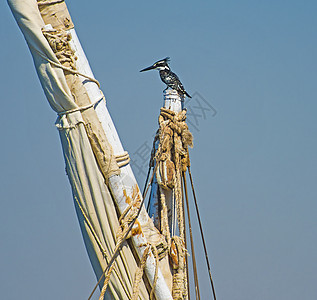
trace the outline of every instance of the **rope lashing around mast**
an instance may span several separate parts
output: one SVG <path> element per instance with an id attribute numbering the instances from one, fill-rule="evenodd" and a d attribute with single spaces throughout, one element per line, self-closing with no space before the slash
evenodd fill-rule
<path id="1" fill-rule="evenodd" d="M 60 63 L 58 63 L 50 59 L 45 55 L 41 52 L 34 48 L 33 49 L 45 60 L 51 64 L 68 72 L 74 74 L 79 75 L 97 84 L 100 89 L 100 84 L 98 80 L 82 73 L 76 70 L 75 62 L 78 58 L 74 55 L 74 51 L 70 48 L 69 42 L 72 36 L 65 31 L 61 29 L 51 29 L 53 30 L 42 29 L 43 34 L 46 38 L 56 56 Z"/>
<path id="2" fill-rule="evenodd" d="M 155 173 L 158 184 L 159 198 L 161 208 L 159 214 L 161 233 L 165 238 L 170 250 L 170 258 L 172 262 L 173 281 L 172 286 L 172 295 L 173 299 L 186 299 L 189 295 L 187 255 L 186 244 L 185 216 L 181 177 L 182 171 L 186 169 L 189 163 L 188 152 L 188 147 L 191 147 L 193 139 L 186 123 L 186 110 L 177 113 L 168 109 L 162 108 L 159 118 L 159 129 L 153 143 L 153 148 L 150 166 L 154 164 L 159 167 Z M 176 208 L 179 236 L 171 236 L 168 213 L 166 192 L 170 190 L 173 194 L 174 207 Z M 159 142 L 156 150 L 155 147 L 157 139 Z"/>
<path id="3" fill-rule="evenodd" d="M 104 94 L 101 98 L 94 102 L 88 105 L 79 107 L 72 109 L 59 112 L 58 113 L 59 116 L 63 116 L 64 115 L 73 113 L 78 111 L 82 111 L 90 108 L 93 107 L 101 101 L 105 99 Z"/>
<path id="4" fill-rule="evenodd" d="M 49 0 L 40 1 L 38 0 L 37 5 L 39 6 L 46 5 L 50 5 L 62 2 L 64 2 L 64 0 L 53 0 L 49 1 Z"/>
<path id="5" fill-rule="evenodd" d="M 77 58 L 74 51 L 70 46 L 71 34 L 62 29 L 50 29 L 46 27 L 41 30 L 44 36 L 48 42 L 56 57 L 59 63 L 54 62 L 41 53 L 39 55 L 53 65 L 62 68 L 67 80 L 67 75 L 72 74 L 79 75 L 95 83 L 100 89 L 100 84 L 96 79 L 81 73 L 76 70 L 76 62 Z M 91 101 L 88 96 L 88 105 L 77 103 L 78 97 L 71 89 L 72 95 L 78 107 L 58 112 L 59 117 L 79 111 L 82 112 L 93 107 L 105 98 L 101 90 L 99 90 L 101 97 L 95 101 Z M 92 147 L 94 152 L 98 151 L 97 161 L 103 165 L 104 163 L 100 157 L 99 151 L 104 149 L 99 149 L 99 138 L 91 131 L 89 123 L 84 117 L 85 126 L 89 139 L 91 143 L 96 143 L 96 145 Z M 130 161 L 129 153 L 125 150 L 122 154 L 114 155 L 114 158 L 117 163 L 117 167 L 120 168 L 126 166 Z M 103 172 L 106 177 L 110 174 L 102 167 Z M 72 81 L 72 86 L 75 85 L 75 81 Z M 77 81 L 81 82 L 77 77 L 76 75 Z M 69 82 L 66 83 L 70 86 Z M 108 163 L 106 167 L 109 167 Z"/>
<path id="6" fill-rule="evenodd" d="M 50 59 L 45 55 L 41 52 L 34 48 L 32 49 L 37 52 L 41 57 L 52 65 L 62 69 L 67 72 L 81 76 L 97 84 L 98 87 L 100 88 L 100 83 L 96 79 L 77 71 L 75 64 L 77 58 L 69 43 L 71 39 L 71 35 L 65 31 L 61 29 L 42 29 L 42 33 L 47 40 L 50 46 L 59 62 L 58 63 Z M 93 107 L 102 100 L 106 99 L 105 98 L 101 90 L 100 90 L 101 98 L 87 105 L 71 109 L 58 112 L 58 115 L 61 116 L 79 111 L 82 111 Z M 40 3 L 37 4 L 40 5 Z"/>
<path id="7" fill-rule="evenodd" d="M 41 56 L 55 66 L 59 67 L 68 72 L 79 75 L 96 83 L 100 89 L 100 83 L 95 79 L 91 77 L 76 71 L 75 60 L 76 62 L 77 58 L 74 54 L 74 51 L 70 48 L 69 42 L 71 39 L 71 35 L 60 29 L 56 30 L 42 30 L 43 34 L 49 43 L 56 56 L 60 63 L 59 64 L 53 61 L 42 55 Z M 105 98 L 101 90 L 102 97 L 94 102 L 90 104 L 72 109 L 59 112 L 58 115 L 60 116 L 78 111 L 82 111 L 93 107 Z M 115 158 L 120 168 L 127 165 L 130 161 L 129 155 L 127 151 L 123 151 L 125 152 L 119 155 L 115 155 Z"/>
<path id="8" fill-rule="evenodd" d="M 176 197 L 180 195 L 180 188 L 178 179 L 181 179 L 185 193 L 186 204 L 188 215 L 189 228 L 192 252 L 192 258 L 194 275 L 196 299 L 200 299 L 200 294 L 198 282 L 198 276 L 190 218 L 186 177 L 187 168 L 189 174 L 198 221 L 210 280 L 214 300 L 216 300 L 215 290 L 211 274 L 211 270 L 204 236 L 195 192 L 190 167 L 190 163 L 188 151 L 188 146 L 192 146 L 192 136 L 185 121 L 186 119 L 186 110 L 177 113 L 161 107 L 161 113 L 159 119 L 160 127 L 154 141 L 153 146 L 155 152 L 155 141 L 159 139 L 159 145 L 156 150 L 155 157 L 156 163 L 159 167 L 156 173 L 160 191 L 170 188 L 175 190 Z M 179 258 L 174 255 L 182 253 L 181 247 L 186 251 L 184 236 L 180 233 L 180 237 L 169 237 L 168 223 L 166 210 L 163 210 L 165 198 L 161 191 L 161 201 L 163 202 L 161 212 L 161 229 L 163 226 L 162 234 L 166 236 L 166 239 L 172 241 L 170 244 L 170 253 L 171 261 L 176 260 L 179 262 Z M 185 295 L 185 286 L 181 289 L 181 283 L 184 279 L 183 271 L 179 270 L 179 274 L 175 273 L 173 279 L 173 299 L 182 299 Z M 185 221 L 184 212 L 181 211 L 183 203 L 176 201 L 178 214 L 179 229 L 186 233 L 181 223 Z M 152 154 L 150 166 L 154 164 L 154 155 Z M 171 169 L 175 169 L 174 173 Z M 180 243 L 181 239 L 184 242 Z"/>
<path id="9" fill-rule="evenodd" d="M 123 153 L 119 155 L 115 155 L 116 160 L 118 165 L 120 168 L 125 166 L 129 164 L 130 160 L 130 157 L 127 151 L 124 151 Z"/>
<path id="10" fill-rule="evenodd" d="M 170 251 L 171 263 L 174 274 L 173 273 L 172 294 L 173 300 L 180 300 L 187 299 L 187 296 L 190 296 L 187 289 L 187 285 L 184 286 L 184 281 L 187 280 L 187 272 L 185 275 L 186 265 L 186 257 L 188 254 L 183 241 L 180 237 L 175 235 L 172 239 Z"/>

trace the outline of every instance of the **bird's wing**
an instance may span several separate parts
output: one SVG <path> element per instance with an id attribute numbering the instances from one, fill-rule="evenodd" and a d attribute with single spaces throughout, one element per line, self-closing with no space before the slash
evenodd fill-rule
<path id="1" fill-rule="evenodd" d="M 185 89 L 182 84 L 179 78 L 175 73 L 171 72 L 176 80 L 177 82 L 177 90 L 181 90 L 179 91 L 184 92 L 185 90 Z"/>

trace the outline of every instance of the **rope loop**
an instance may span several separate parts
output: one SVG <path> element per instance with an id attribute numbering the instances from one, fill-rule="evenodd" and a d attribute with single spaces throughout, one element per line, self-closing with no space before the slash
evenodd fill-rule
<path id="1" fill-rule="evenodd" d="M 150 166 L 155 159 L 157 169 L 155 174 L 159 187 L 159 198 L 160 204 L 159 221 L 162 235 L 164 236 L 169 248 L 169 255 L 173 273 L 173 278 L 172 293 L 173 299 L 186 299 L 188 292 L 187 273 L 188 275 L 187 262 L 186 237 L 185 222 L 184 205 L 181 176 L 183 171 L 186 171 L 190 163 L 188 152 L 188 147 L 193 147 L 193 137 L 188 128 L 186 121 L 186 110 L 183 110 L 178 113 L 165 108 L 161 108 L 159 119 L 159 129 L 154 140 L 153 146 L 156 151 L 152 152 Z M 177 220 L 179 235 L 171 237 L 171 231 L 174 236 L 175 225 L 169 213 L 173 209 L 173 218 Z M 167 202 L 171 190 L 173 199 Z M 169 230 L 172 225 L 172 231 Z"/>
<path id="2" fill-rule="evenodd" d="M 58 113 L 59 116 L 61 116 L 73 113 L 78 111 L 82 111 L 90 108 L 93 107 L 103 100 L 105 99 L 103 95 L 102 98 L 90 104 L 85 106 L 79 107 L 72 109 L 59 112 Z"/>
<path id="3" fill-rule="evenodd" d="M 122 154 L 116 155 L 115 156 L 117 163 L 120 168 L 125 166 L 129 164 L 130 160 L 130 157 L 127 151 L 124 151 Z"/>

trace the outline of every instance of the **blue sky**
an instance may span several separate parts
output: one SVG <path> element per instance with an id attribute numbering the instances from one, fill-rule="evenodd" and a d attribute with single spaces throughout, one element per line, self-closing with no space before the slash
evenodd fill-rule
<path id="1" fill-rule="evenodd" d="M 197 116 L 189 116 L 190 128 L 194 135 L 194 149 L 190 151 L 193 172 L 218 298 L 234 300 L 291 299 L 317 300 L 316 275 L 317 229 L 317 170 L 316 113 L 317 109 L 316 60 L 317 47 L 316 34 L 317 23 L 315 14 L 317 7 L 316 1 L 134 1 L 113 2 L 66 1 L 78 34 L 95 75 L 100 82 L 107 99 L 108 106 L 124 146 L 136 164 L 140 164 L 139 148 L 152 143 L 152 137 L 157 128 L 157 119 L 162 102 L 163 86 L 156 71 L 139 74 L 139 70 L 166 56 L 171 56 L 171 69 L 178 74 L 189 94 L 200 95 L 187 104 Z M 57 130 L 54 125 L 56 116 L 47 103 L 36 75 L 30 53 L 6 3 L 0 2 L 1 67 L 0 80 L 2 93 L 1 114 L 2 141 L 0 151 L 0 195 L 2 211 L 0 231 L 0 288 L 3 299 L 41 299 L 44 294 L 46 299 L 87 299 L 96 281 L 82 239 L 73 204 Z M 203 299 L 209 299 L 208 280 L 197 230 L 195 230 Z M 197 109 L 198 101 L 216 110 L 202 111 Z M 144 175 L 134 166 L 139 184 L 143 187 Z"/>

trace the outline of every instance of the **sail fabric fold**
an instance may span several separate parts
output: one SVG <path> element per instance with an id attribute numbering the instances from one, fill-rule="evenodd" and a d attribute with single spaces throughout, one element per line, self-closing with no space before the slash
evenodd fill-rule
<path id="1" fill-rule="evenodd" d="M 91 148 L 85 146 L 89 141 L 83 124 L 79 124 L 74 128 L 68 128 L 59 130 L 66 164 L 66 169 L 72 188 L 77 214 L 87 250 L 92 264 L 98 279 L 107 265 L 107 262 L 111 259 L 116 242 L 116 235 L 118 231 L 119 224 L 112 198 L 106 185 L 103 177 L 99 170 Z M 129 248 L 125 245 L 116 260 L 115 264 L 106 293 L 106 299 L 129 299 L 132 294 L 133 276 L 137 269 L 137 265 Z M 143 283 L 140 290 L 141 299 L 147 299 L 147 292 Z"/>
<path id="2" fill-rule="evenodd" d="M 74 109 L 78 107 L 74 102 L 69 88 L 66 82 L 64 74 L 62 69 L 53 65 L 48 62 L 48 59 L 58 64 L 60 64 L 54 53 L 42 33 L 42 29 L 45 24 L 39 12 L 36 0 L 27 1 L 9 0 L 7 1 L 15 18 L 22 32 L 31 52 L 36 70 L 43 89 L 46 96 L 52 109 L 57 112 Z M 80 114 L 74 114 L 69 118 L 77 118 L 78 122 L 80 119 Z"/>

